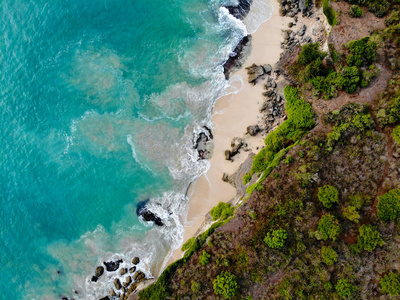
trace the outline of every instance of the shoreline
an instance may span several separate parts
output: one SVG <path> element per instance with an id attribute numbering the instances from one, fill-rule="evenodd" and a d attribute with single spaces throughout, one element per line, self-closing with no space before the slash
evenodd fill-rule
<path id="1" fill-rule="evenodd" d="M 187 195 L 190 200 L 188 214 L 184 225 L 185 229 L 183 239 L 183 243 L 207 229 L 211 223 L 207 219 L 210 210 L 220 202 L 228 202 L 235 199 L 237 195 L 236 187 L 222 180 L 223 173 L 231 175 L 235 173 L 246 160 L 250 153 L 258 153 L 264 145 L 264 139 L 268 132 L 264 131 L 255 136 L 246 135 L 246 126 L 255 125 L 262 127 L 262 114 L 259 109 L 264 100 L 263 91 L 264 93 L 263 83 L 259 82 L 255 85 L 248 83 L 248 77 L 246 67 L 254 63 L 258 65 L 269 64 L 273 67 L 279 60 L 282 52 L 281 45 L 283 41 L 282 30 L 286 29 L 286 25 L 292 18 L 279 16 L 279 4 L 277 0 L 271 0 L 273 10 L 271 18 L 260 25 L 257 31 L 252 34 L 251 51 L 241 67 L 230 74 L 231 79 L 241 77 L 242 83 L 242 89 L 236 94 L 229 94 L 218 99 L 212 111 L 212 121 L 214 128 L 213 150 L 208 171 L 189 187 Z M 249 151 L 240 150 L 238 154 L 234 156 L 233 161 L 226 160 L 224 151 L 231 148 L 231 142 L 234 137 L 243 138 Z M 167 266 L 183 256 L 183 252 L 178 249 L 173 251 L 168 261 Z"/>

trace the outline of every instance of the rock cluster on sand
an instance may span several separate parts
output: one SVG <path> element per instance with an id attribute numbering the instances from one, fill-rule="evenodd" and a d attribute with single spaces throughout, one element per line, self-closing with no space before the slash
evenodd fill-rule
<path id="1" fill-rule="evenodd" d="M 312 1 L 302 0 L 281 0 L 280 13 L 283 16 L 294 17 L 300 12 L 301 12 L 303 16 L 307 16 L 308 17 L 312 16 L 313 12 L 312 11 Z"/>
<path id="2" fill-rule="evenodd" d="M 234 137 L 231 142 L 231 149 L 225 151 L 225 159 L 228 160 L 232 160 L 233 157 L 237 154 L 238 154 L 240 149 L 242 149 L 245 151 L 249 151 L 248 145 L 247 144 L 244 140 L 244 139 L 238 137 Z"/>
<path id="3" fill-rule="evenodd" d="M 251 83 L 256 84 L 258 79 L 260 79 L 263 75 L 267 74 L 271 74 L 272 68 L 269 64 L 268 64 L 261 66 L 260 64 L 260 66 L 253 63 L 251 66 L 247 67 L 246 68 L 248 76 L 248 82 Z"/>

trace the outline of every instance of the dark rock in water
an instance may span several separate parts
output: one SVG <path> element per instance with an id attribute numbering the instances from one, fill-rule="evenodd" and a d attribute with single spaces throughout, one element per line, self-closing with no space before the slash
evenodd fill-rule
<path id="1" fill-rule="evenodd" d="M 199 157 L 199 159 L 204 159 L 209 158 L 210 153 L 207 149 L 207 143 L 211 140 L 213 139 L 213 135 L 211 131 L 207 126 L 203 126 L 204 131 L 200 132 L 197 138 L 194 143 L 194 149 L 197 149 Z"/>
<path id="2" fill-rule="evenodd" d="M 92 276 L 91 281 L 93 282 L 97 282 L 98 278 L 97 276 Z"/>
<path id="3" fill-rule="evenodd" d="M 111 299 L 107 296 L 104 297 L 98 300 L 109 300 Z"/>
<path id="4" fill-rule="evenodd" d="M 114 281 L 114 285 L 117 290 L 120 290 L 122 286 L 120 281 L 117 277 Z"/>
<path id="5" fill-rule="evenodd" d="M 132 261 L 133 264 L 136 265 L 140 262 L 140 261 L 139 257 L 134 257 Z M 132 267 L 135 268 L 136 270 L 136 267 Z"/>
<path id="6" fill-rule="evenodd" d="M 136 266 L 135 266 L 129 269 L 130 274 L 131 273 L 135 272 L 136 270 Z"/>
<path id="7" fill-rule="evenodd" d="M 110 293 L 111 296 L 116 296 L 116 294 L 113 288 L 112 290 L 111 288 Z"/>
<path id="8" fill-rule="evenodd" d="M 253 125 L 255 126 L 248 126 L 247 128 L 247 132 L 251 135 L 249 136 L 253 136 L 257 135 L 260 130 L 259 126 L 257 125 Z"/>
<path id="9" fill-rule="evenodd" d="M 225 6 L 228 10 L 230 14 L 234 16 L 236 18 L 241 20 L 244 19 L 250 10 L 252 0 L 239 0 L 239 2 L 237 6 Z"/>
<path id="10" fill-rule="evenodd" d="M 141 216 L 145 222 L 153 222 L 158 226 L 162 226 L 164 225 L 160 217 L 159 217 L 149 210 L 147 209 L 146 205 L 148 202 L 148 200 L 138 203 L 136 212 L 137 212 L 138 217 Z"/>
<path id="11" fill-rule="evenodd" d="M 108 272 L 112 272 L 118 270 L 120 263 L 124 262 L 121 260 L 119 260 L 115 262 L 113 261 L 107 262 L 103 262 L 106 267 L 106 269 Z"/>
<path id="12" fill-rule="evenodd" d="M 145 278 L 145 274 L 143 272 L 139 271 L 135 273 L 133 277 L 134 280 L 139 281 L 140 281 L 140 280 Z"/>
<path id="13" fill-rule="evenodd" d="M 251 35 L 248 35 L 243 38 L 235 48 L 223 66 L 224 70 L 224 74 L 226 79 L 229 79 L 229 73 L 233 68 L 238 67 L 239 67 L 243 58 L 244 54 L 244 48 L 251 44 Z"/>
<path id="14" fill-rule="evenodd" d="M 99 266 L 96 268 L 95 277 L 100 277 L 104 272 L 104 267 L 100 266 Z"/>
<path id="15" fill-rule="evenodd" d="M 124 268 L 120 269 L 120 274 L 121 276 L 127 273 L 128 271 L 128 269 L 127 268 Z"/>

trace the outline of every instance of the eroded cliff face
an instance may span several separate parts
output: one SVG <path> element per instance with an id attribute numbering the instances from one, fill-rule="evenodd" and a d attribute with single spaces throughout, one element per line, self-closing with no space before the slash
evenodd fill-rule
<path id="1" fill-rule="evenodd" d="M 300 47 L 295 34 L 292 44 L 283 44 L 286 51 L 279 64 L 282 74 L 298 93 L 298 99 L 285 90 L 288 119 L 281 126 L 295 128 L 295 133 L 279 127 L 276 136 L 277 146 L 266 145 L 271 151 L 255 158 L 255 162 L 262 164 L 261 180 L 250 188 L 251 195 L 237 207 L 233 217 L 218 221 L 210 229 L 190 242 L 185 257 L 168 268 L 155 285 L 140 293 L 140 299 L 328 299 L 387 299 L 391 295 L 400 294 L 400 262 L 398 255 L 400 248 L 400 191 L 400 129 L 395 129 L 400 123 L 400 84 L 399 67 L 400 13 L 394 3 L 388 2 L 389 8 L 385 18 L 379 18 L 362 7 L 364 14 L 360 19 L 352 19 L 348 13 L 351 5 L 343 1 L 330 4 L 336 12 L 337 24 L 328 32 L 323 32 L 311 40 L 323 42 L 309 53 L 313 59 L 300 62 L 299 56 L 307 54 L 304 46 Z M 298 125 L 305 121 L 304 113 L 297 111 L 296 100 L 311 104 L 314 113 L 312 126 L 306 128 Z M 353 40 L 360 41 L 367 36 L 362 42 L 349 44 Z M 330 53 L 324 54 L 322 44 Z M 321 13 L 322 8 L 317 8 L 316 14 Z M 284 6 L 286 12 L 291 6 Z"/>

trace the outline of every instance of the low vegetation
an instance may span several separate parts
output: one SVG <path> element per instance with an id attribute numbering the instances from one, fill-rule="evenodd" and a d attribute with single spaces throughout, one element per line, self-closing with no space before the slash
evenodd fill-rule
<path id="1" fill-rule="evenodd" d="M 352 5 L 350 8 L 349 13 L 351 17 L 355 18 L 359 18 L 363 16 L 363 10 L 357 5 Z"/>

